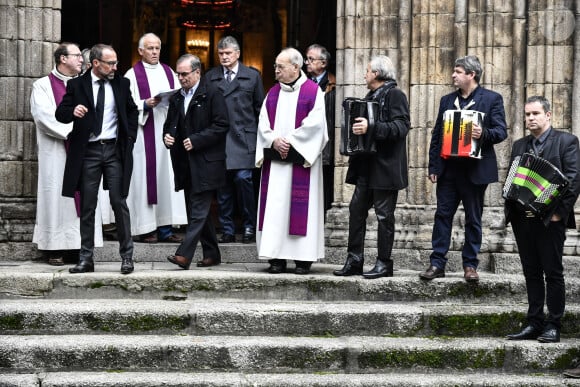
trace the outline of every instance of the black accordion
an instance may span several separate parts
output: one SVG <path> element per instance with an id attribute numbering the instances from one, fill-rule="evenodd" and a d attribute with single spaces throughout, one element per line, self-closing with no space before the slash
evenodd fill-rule
<path id="1" fill-rule="evenodd" d="M 374 140 L 374 136 L 375 122 L 378 118 L 379 112 L 379 102 L 349 97 L 344 100 L 342 106 L 341 129 L 341 135 L 340 154 L 349 156 L 361 154 L 369 154 L 376 153 L 376 144 Z M 363 117 L 367 119 L 368 123 L 367 132 L 363 135 L 355 135 L 352 130 L 353 125 L 356 117 Z"/>
<path id="2" fill-rule="evenodd" d="M 515 157 L 508 173 L 503 189 L 503 198 L 507 200 L 516 202 L 522 205 L 524 209 L 540 216 L 544 215 L 555 202 L 557 198 L 563 194 L 568 188 L 569 182 L 562 172 L 552 164 L 546 160 L 536 156 L 531 153 L 524 153 L 523 155 Z"/>

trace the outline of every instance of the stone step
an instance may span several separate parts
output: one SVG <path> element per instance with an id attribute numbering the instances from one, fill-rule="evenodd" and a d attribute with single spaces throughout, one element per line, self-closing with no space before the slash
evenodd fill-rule
<path id="1" fill-rule="evenodd" d="M 163 372 L 41 372 L 37 374 L 0 374 L 0 385 L 7 387 L 124 387 L 136 386 L 149 387 L 165 386 L 170 387 L 297 387 L 315 386 L 338 387 L 352 386 L 363 387 L 389 386 L 396 387 L 411 387 L 470 386 L 479 385 L 503 387 L 527 387 L 580 386 L 580 379 L 563 379 L 559 373 L 535 374 L 521 374 L 490 372 L 471 372 L 461 373 L 431 372 L 427 374 L 416 372 L 383 373 L 377 374 L 329 373 L 308 374 L 298 373 L 287 373 L 273 374 L 263 373 L 219 372 L 215 373 Z"/>
<path id="2" fill-rule="evenodd" d="M 501 337 L 508 333 L 519 331 L 525 321 L 526 305 L 457 305 L 446 303 L 325 302 L 303 301 L 274 302 L 270 301 L 223 300 L 166 301 L 158 300 L 54 299 L 32 300 L 3 300 L 0 306 L 0 334 L 118 334 L 122 335 L 155 334 L 278 336 L 394 336 Z M 563 320 L 562 336 L 580 338 L 580 304 L 567 305 L 566 315 Z"/>
<path id="3" fill-rule="evenodd" d="M 418 368 L 424 370 L 501 370 L 505 372 L 532 372 L 556 371 L 568 365 L 573 357 L 578 355 L 580 339 L 569 339 L 556 344 L 543 344 L 533 341 L 514 342 L 496 338 L 429 338 L 367 337 L 277 337 L 201 336 L 180 334 L 172 335 L 123 336 L 119 335 L 4 335 L 0 337 L 0 372 L 29 372 L 40 369 L 44 371 L 106 371 L 110 370 L 129 371 L 178 371 L 199 372 L 204 371 L 277 372 L 299 372 L 303 373 L 330 372 L 378 373 Z"/>
<path id="4" fill-rule="evenodd" d="M 367 280 L 360 276 L 348 277 L 336 277 L 331 273 L 341 265 L 314 264 L 310 275 L 296 275 L 292 273 L 293 265 L 289 266 L 289 273 L 274 275 L 266 273 L 267 263 L 247 263 L 225 264 L 210 268 L 183 270 L 167 262 L 136 263 L 135 272 L 129 275 L 120 275 L 120 263 L 98 262 L 94 273 L 78 274 L 68 274 L 68 266 L 56 267 L 42 263 L 12 262 L 2 264 L 0 275 L 0 299 L 28 297 L 78 299 L 122 299 L 126 298 L 178 300 L 195 299 L 247 299 L 343 301 L 440 302 L 463 302 L 475 304 L 510 304 L 527 302 L 525 283 L 522 275 L 500 275 L 481 272 L 479 284 L 468 284 L 463 279 L 463 272 L 447 272 L 447 277 L 425 282 L 418 278 L 419 271 L 395 270 L 395 277 Z M 580 278 L 570 276 L 566 281 L 567 300 L 580 300 Z"/>

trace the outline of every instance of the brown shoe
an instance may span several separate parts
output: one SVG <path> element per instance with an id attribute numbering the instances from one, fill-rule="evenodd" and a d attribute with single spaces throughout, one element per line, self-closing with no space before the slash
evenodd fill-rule
<path id="1" fill-rule="evenodd" d="M 64 264 L 64 258 L 61 256 L 52 256 L 48 258 L 48 264 L 52 266 L 63 266 Z"/>
<path id="2" fill-rule="evenodd" d="M 163 240 L 162 241 L 162 242 L 169 243 L 179 243 L 183 242 L 183 238 L 177 235 L 173 234 Z"/>
<path id="3" fill-rule="evenodd" d="M 464 267 L 464 279 L 468 282 L 478 282 L 479 280 L 479 276 L 475 268 L 471 267 Z"/>
<path id="4" fill-rule="evenodd" d="M 438 268 L 435 266 L 431 266 L 424 272 L 419 274 L 419 276 L 422 280 L 426 280 L 428 281 L 432 280 L 436 278 L 444 278 L 445 276 L 445 271 L 442 269 Z"/>
<path id="5" fill-rule="evenodd" d="M 155 232 L 151 234 L 147 235 L 140 238 L 142 243 L 154 244 L 158 243 L 158 238 Z"/>
<path id="6" fill-rule="evenodd" d="M 192 261 L 189 260 L 185 257 L 179 255 L 175 255 L 173 256 L 168 256 L 167 259 L 170 262 L 186 270 L 188 270 Z"/>
<path id="7" fill-rule="evenodd" d="M 220 265 L 221 261 L 221 260 L 216 259 L 212 258 L 203 258 L 202 260 L 197 262 L 197 267 L 208 267 L 213 266 Z"/>

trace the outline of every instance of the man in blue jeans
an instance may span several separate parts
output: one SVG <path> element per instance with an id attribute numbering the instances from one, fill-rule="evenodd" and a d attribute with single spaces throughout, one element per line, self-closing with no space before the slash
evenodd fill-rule
<path id="1" fill-rule="evenodd" d="M 222 226 L 222 235 L 218 242 L 223 243 L 235 242 L 234 207 L 237 199 L 242 215 L 244 229 L 242 239 L 243 244 L 255 241 L 256 213 L 256 198 L 253 181 L 253 171 L 255 167 L 255 153 L 258 119 L 264 96 L 264 91 L 260 73 L 254 68 L 246 66 L 239 61 L 240 53 L 240 47 L 236 39 L 231 36 L 227 36 L 218 41 L 217 48 L 220 65 L 208 71 L 205 77 L 207 83 L 216 87 L 224 96 L 227 106 L 230 123 L 230 129 L 226 138 L 226 185 L 218 190 L 217 195 L 219 220 Z"/>
<path id="2" fill-rule="evenodd" d="M 477 271 L 479 261 L 477 257 L 482 241 L 482 231 L 481 222 L 485 193 L 488 183 L 498 182 L 498 171 L 494 145 L 506 139 L 507 135 L 503 100 L 500 94 L 486 89 L 479 85 L 483 70 L 479 59 L 474 56 L 467 56 L 456 59 L 452 78 L 456 91 L 442 97 L 436 122 L 432 135 L 429 152 L 429 178 L 432 183 L 437 183 L 436 195 L 437 203 L 432 236 L 432 252 L 428 269 L 419 275 L 422 280 L 431 280 L 435 278 L 444 277 L 451 237 L 453 219 L 461 201 L 465 211 L 465 239 L 462 251 L 464 277 L 467 282 L 477 282 L 479 278 Z M 472 137 L 481 143 L 481 159 L 465 157 L 441 157 L 443 133 L 443 115 L 448 110 L 474 110 L 484 114 L 482 125 L 473 124 Z"/>

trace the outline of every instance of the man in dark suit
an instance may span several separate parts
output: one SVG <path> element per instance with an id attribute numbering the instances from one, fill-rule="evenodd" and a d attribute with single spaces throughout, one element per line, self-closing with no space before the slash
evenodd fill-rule
<path id="1" fill-rule="evenodd" d="M 201 78 L 201 62 L 196 55 L 186 54 L 177 59 L 176 70 L 182 89 L 170 98 L 168 114 L 164 127 L 164 144 L 170 149 L 175 179 L 175 189 L 178 191 L 184 188 L 188 215 L 188 225 L 184 239 L 174 255 L 168 257 L 169 261 L 184 269 L 189 269 L 198 241 L 202 241 L 203 259 L 197 263 L 198 267 L 212 266 L 220 264 L 221 258 L 215 231 L 210 215 L 210 208 L 215 190 L 223 186 L 225 182 L 226 166 L 225 146 L 229 123 L 226 103 L 222 94 L 214 87 Z"/>
<path id="2" fill-rule="evenodd" d="M 347 258 L 343 269 L 334 271 L 334 275 L 341 276 L 361 275 L 369 279 L 393 276 L 393 261 L 391 257 L 395 232 L 395 210 L 399 191 L 408 186 L 408 177 L 406 140 L 410 127 L 410 116 L 408 102 L 404 93 L 396 86 L 394 65 L 388 57 L 380 55 L 371 59 L 367 66 L 365 78 L 369 92 L 365 99 L 378 102 L 380 111 L 375 127 L 373 140 L 376 144 L 377 152 L 369 155 L 356 155 L 350 157 L 346 179 L 346 183 L 355 184 L 355 189 L 349 207 L 349 229 Z M 364 242 L 368 212 L 373 205 L 378 221 L 377 239 L 377 257 L 375 268 L 363 274 L 364 252 Z M 351 131 L 356 135 L 366 134 L 368 129 L 368 119 L 364 117 L 357 117 Z"/>
<path id="3" fill-rule="evenodd" d="M 100 181 L 104 176 L 104 187 L 109 190 L 110 200 L 115 216 L 120 247 L 119 251 L 122 259 L 121 273 L 126 274 L 133 272 L 133 246 L 130 227 L 130 215 L 126 202 L 132 170 L 132 150 L 137 132 L 138 111 L 131 95 L 128 80 L 116 74 L 118 59 L 115 51 L 111 46 L 100 44 L 91 47 L 90 58 L 93 67 L 81 77 L 73 79 L 67 83 L 67 91 L 55 114 L 58 121 L 65 123 L 74 122 L 72 131 L 68 137 L 70 144 L 65 167 L 62 196 L 74 197 L 75 191 L 80 190 L 81 202 L 81 221 L 80 225 L 81 245 L 78 265 L 68 270 L 72 273 L 93 272 L 94 268 L 93 256 L 95 212 Z"/>
<path id="4" fill-rule="evenodd" d="M 465 238 L 462 251 L 464 277 L 467 282 L 476 282 L 480 279 L 476 271 L 479 263 L 478 256 L 482 240 L 482 228 L 481 223 L 484 201 L 484 195 L 488 184 L 498 181 L 498 171 L 494 145 L 504 140 L 507 136 L 503 99 L 500 94 L 483 88 L 479 84 L 483 70 L 480 62 L 476 56 L 467 56 L 456 59 L 452 77 L 456 91 L 441 98 L 438 115 L 432 134 L 429 152 L 429 178 L 432 183 L 436 183 L 437 208 L 435 214 L 432 238 L 432 251 L 429 268 L 419 276 L 422 280 L 430 280 L 444 276 L 451 236 L 453 219 L 461 201 L 465 212 Z M 472 137 L 480 142 L 482 159 L 459 157 L 442 158 L 441 153 L 443 134 L 443 114 L 448 110 L 475 110 L 484 114 L 483 122 L 480 127 L 476 122 L 473 126 Z"/>
<path id="5" fill-rule="evenodd" d="M 565 286 L 562 261 L 564 242 L 566 238 L 566 228 L 576 228 L 574 216 L 574 206 L 580 191 L 580 155 L 578 138 L 572 134 L 551 128 L 551 114 L 549 101 L 542 96 L 532 96 L 525 103 L 525 123 L 531 134 L 515 142 L 512 148 L 511 161 L 525 153 L 532 153 L 549 162 L 566 176 L 569 182 L 568 188 L 562 195 L 558 195 L 543 215 L 536 215 L 516 201 L 505 200 L 506 224 L 511 222 L 525 276 L 529 307 L 527 315 L 528 324 L 521 332 L 508 335 L 509 340 L 537 340 L 544 343 L 560 342 L 560 321 L 565 311 Z M 548 316 L 544 316 L 544 299 L 548 310 Z"/>
<path id="6" fill-rule="evenodd" d="M 255 153 L 258 119 L 264 96 L 264 89 L 260 74 L 256 69 L 246 66 L 239 61 L 240 53 L 240 47 L 236 39 L 231 36 L 226 36 L 217 43 L 217 50 L 221 65 L 213 68 L 205 76 L 207 83 L 212 85 L 222 93 L 226 101 L 230 123 L 230 130 L 226 138 L 226 164 L 227 168 L 226 185 L 218 190 L 217 196 L 219 220 L 222 227 L 222 235 L 219 242 L 226 243 L 235 242 L 234 209 L 237 197 L 239 199 L 238 205 L 242 214 L 243 228 L 242 243 L 249 243 L 255 240 L 255 235 L 257 208 L 257 203 L 253 181 L 253 172 L 255 168 Z"/>
<path id="7" fill-rule="evenodd" d="M 325 101 L 327 128 L 329 140 L 322 152 L 323 172 L 324 208 L 325 212 L 330 209 L 334 198 L 334 153 L 335 143 L 334 139 L 335 135 L 335 112 L 336 80 L 334 75 L 327 70 L 331 60 L 331 56 L 326 48 L 318 44 L 312 44 L 307 48 L 305 62 L 307 75 L 310 79 L 314 80 L 325 93 Z"/>

